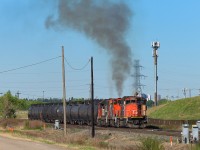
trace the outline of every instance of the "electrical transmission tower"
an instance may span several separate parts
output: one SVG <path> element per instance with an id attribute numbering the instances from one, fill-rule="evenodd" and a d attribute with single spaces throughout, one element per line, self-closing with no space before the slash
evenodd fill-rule
<path id="1" fill-rule="evenodd" d="M 134 89 L 133 93 L 134 95 L 137 91 L 138 94 L 142 94 L 142 87 L 146 86 L 142 84 L 141 84 L 140 80 L 143 76 L 144 78 L 147 76 L 142 75 L 140 72 L 140 71 L 142 67 L 140 64 L 139 60 L 135 60 L 134 63 L 134 74 L 131 76 L 134 78 L 134 82 L 133 85 Z"/>

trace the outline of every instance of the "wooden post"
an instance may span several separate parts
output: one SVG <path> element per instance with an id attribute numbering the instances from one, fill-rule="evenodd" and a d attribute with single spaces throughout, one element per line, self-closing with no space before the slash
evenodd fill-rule
<path id="1" fill-rule="evenodd" d="M 64 59 L 65 61 L 64 56 L 64 46 L 62 46 L 62 71 L 63 85 L 63 115 L 64 113 L 63 117 L 64 115 L 63 121 L 64 119 L 64 137 L 66 137 L 66 95 L 65 80 L 65 68 Z"/>
<path id="2" fill-rule="evenodd" d="M 91 106 L 92 104 L 91 109 L 91 114 L 92 112 L 91 116 L 92 118 L 91 117 L 92 131 L 92 138 L 94 138 L 95 134 L 94 118 L 94 91 L 93 76 L 93 57 L 91 57 Z"/>

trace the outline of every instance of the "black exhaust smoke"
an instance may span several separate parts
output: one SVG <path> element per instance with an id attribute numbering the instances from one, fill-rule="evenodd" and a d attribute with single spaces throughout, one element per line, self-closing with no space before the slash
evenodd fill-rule
<path id="1" fill-rule="evenodd" d="M 61 28 L 71 28 L 80 32 L 81 32 L 98 43 L 102 47 L 105 49 L 110 56 L 111 60 L 110 59 L 112 70 L 112 78 L 115 82 L 116 88 L 119 96 L 121 96 L 123 91 L 123 83 L 130 73 L 132 62 L 131 56 L 132 56 L 130 47 L 127 44 L 124 38 L 126 32 L 129 27 L 130 21 L 129 23 L 132 13 L 126 4 L 122 2 L 115 3 L 108 0 L 58 0 L 58 13 L 56 18 L 53 16 L 49 16 L 45 23 L 47 28 L 52 27 L 57 27 L 54 29 Z"/>

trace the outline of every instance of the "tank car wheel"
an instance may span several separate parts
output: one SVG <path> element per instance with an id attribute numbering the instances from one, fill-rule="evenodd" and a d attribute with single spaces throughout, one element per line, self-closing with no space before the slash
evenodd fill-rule
<path id="1" fill-rule="evenodd" d="M 79 121 L 79 125 L 83 125 L 83 121 Z"/>
<path id="2" fill-rule="evenodd" d="M 91 125 L 89 120 L 87 123 L 87 125 Z"/>
<path id="3" fill-rule="evenodd" d="M 102 126 L 101 120 L 98 120 L 98 124 L 97 122 L 98 126 L 102 127 L 100 126 Z"/>

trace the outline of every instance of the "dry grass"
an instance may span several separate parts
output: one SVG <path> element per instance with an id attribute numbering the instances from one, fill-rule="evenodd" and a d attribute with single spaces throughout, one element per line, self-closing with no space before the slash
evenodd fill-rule
<path id="1" fill-rule="evenodd" d="M 19 119 L 28 119 L 28 111 L 17 111 L 16 114 L 16 118 Z"/>
<path id="2" fill-rule="evenodd" d="M 91 128 L 83 129 L 78 128 L 70 127 L 67 128 L 67 136 L 65 139 L 63 135 L 63 130 L 56 130 L 55 131 L 53 127 L 46 127 L 46 129 L 41 128 L 43 125 L 43 123 L 39 121 L 31 121 L 23 120 L 25 121 L 17 120 L 13 120 L 1 121 L 0 119 L 0 126 L 2 126 L 2 123 L 8 125 L 8 124 L 12 125 L 16 130 L 11 134 L 14 136 L 19 136 L 28 139 L 40 141 L 51 144 L 59 144 L 64 145 L 70 149 L 93 150 L 105 149 L 110 150 L 136 150 L 138 149 L 137 145 L 140 143 L 140 139 L 148 136 L 152 137 L 152 135 L 142 134 L 130 132 L 126 132 L 103 130 L 96 130 L 95 138 L 91 138 Z M 163 137 L 158 137 L 159 139 L 164 141 L 165 148 L 170 148 L 169 144 L 166 144 L 165 144 L 167 140 L 167 143 L 168 143 L 169 137 L 165 137 L 161 136 Z M 9 132 L 4 128 L 1 132 Z M 185 146 L 181 144 L 181 149 L 185 148 Z M 23 126 L 23 128 L 19 128 L 18 125 Z M 177 143 L 176 148 L 180 147 Z M 24 129 L 24 128 L 28 127 L 28 130 Z M 39 130 L 37 129 L 40 128 Z"/>
<path id="3" fill-rule="evenodd" d="M 1 119 L 0 122 L 0 128 L 4 129 L 12 127 L 12 128 L 21 129 L 25 126 L 24 125 L 25 120 L 21 119 L 20 120 L 18 119 Z"/>
<path id="4" fill-rule="evenodd" d="M 41 122 L 43 121 L 35 120 L 32 121 L 26 120 L 24 124 L 24 128 L 27 129 L 43 129 L 45 125 L 45 123 Z"/>

